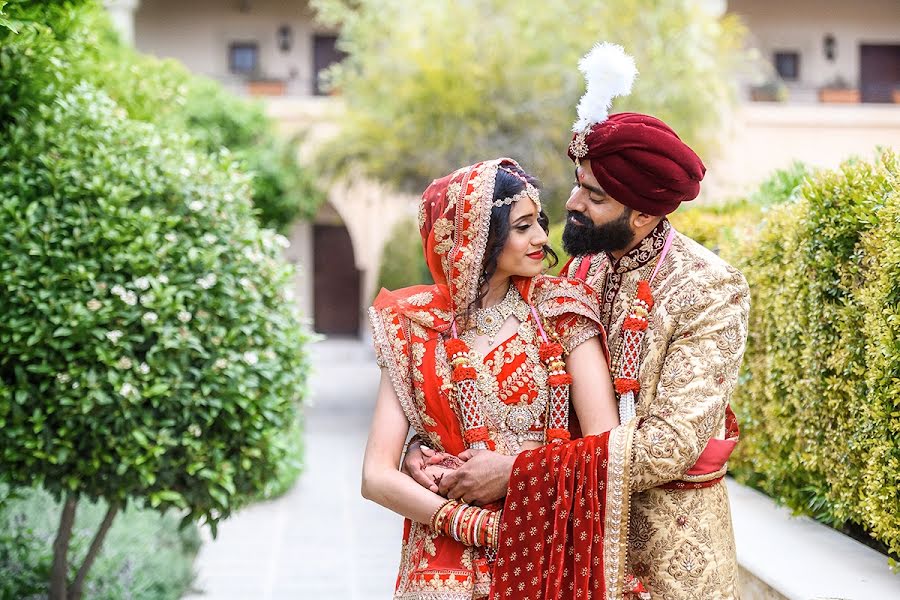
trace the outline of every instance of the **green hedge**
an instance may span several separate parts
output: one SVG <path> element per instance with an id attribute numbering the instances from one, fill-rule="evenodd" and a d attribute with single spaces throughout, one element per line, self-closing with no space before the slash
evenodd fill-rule
<path id="1" fill-rule="evenodd" d="M 750 284 L 752 297 L 750 334 L 742 377 L 733 402 L 743 428 L 742 441 L 731 464 L 738 479 L 759 488 L 796 510 L 837 526 L 850 523 L 860 526 L 894 553 L 900 553 L 900 308 L 900 198 L 898 194 L 900 163 L 896 154 L 885 152 L 873 161 L 849 161 L 838 169 L 815 174 L 801 187 L 798 200 L 770 210 L 759 234 L 748 246 L 731 249 Z"/>

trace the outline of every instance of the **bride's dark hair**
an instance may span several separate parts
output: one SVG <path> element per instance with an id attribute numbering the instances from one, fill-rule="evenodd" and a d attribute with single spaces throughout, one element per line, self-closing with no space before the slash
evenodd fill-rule
<path id="1" fill-rule="evenodd" d="M 488 238 L 479 279 L 479 293 L 470 305 L 469 310 L 480 308 L 482 301 L 488 290 L 487 284 L 496 271 L 499 257 L 509 236 L 510 230 L 509 218 L 512 208 L 511 203 L 492 207 Z M 498 168 L 492 201 L 509 198 L 524 190 L 527 182 L 537 188 L 541 188 L 539 180 L 513 164 L 504 164 Z M 549 257 L 551 268 L 558 264 L 558 257 L 550 246 L 543 245 L 545 256 Z M 549 220 L 545 212 L 539 211 L 538 224 L 549 234 Z"/>

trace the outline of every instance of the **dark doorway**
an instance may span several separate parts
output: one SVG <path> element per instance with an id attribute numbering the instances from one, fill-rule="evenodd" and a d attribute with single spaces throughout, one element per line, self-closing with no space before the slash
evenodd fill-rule
<path id="1" fill-rule="evenodd" d="M 315 34 L 313 37 L 313 86 L 312 93 L 315 95 L 324 95 L 328 92 L 322 88 L 320 81 L 320 73 L 333 64 L 342 61 L 347 55 L 336 47 L 337 39 L 337 35 L 325 34 Z"/>
<path id="2" fill-rule="evenodd" d="M 862 102 L 881 102 L 888 103 L 893 102 L 893 94 L 895 89 L 900 91 L 900 45 L 860 45 L 860 76 L 861 98 Z"/>
<path id="3" fill-rule="evenodd" d="M 360 273 L 356 267 L 351 239 L 345 225 L 315 224 L 313 228 L 313 251 L 314 319 L 315 331 L 323 334 L 358 335 L 360 328 L 359 314 L 360 308 Z"/>

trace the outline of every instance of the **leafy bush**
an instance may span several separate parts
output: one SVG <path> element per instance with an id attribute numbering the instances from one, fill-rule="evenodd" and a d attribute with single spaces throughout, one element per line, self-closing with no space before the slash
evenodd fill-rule
<path id="1" fill-rule="evenodd" d="M 11 125 L 0 137 L 0 332 L 0 472 L 14 486 L 42 485 L 57 497 L 106 499 L 114 509 L 144 497 L 152 508 L 184 510 L 186 521 L 201 519 L 212 525 L 267 486 L 286 453 L 278 435 L 294 423 L 296 403 L 302 392 L 308 368 L 302 349 L 306 338 L 289 297 L 290 269 L 280 260 L 280 236 L 258 228 L 253 218 L 248 180 L 229 156 L 212 159 L 193 150 L 189 138 L 128 119 L 106 95 L 84 84 L 37 110 L 31 120 Z"/>
<path id="2" fill-rule="evenodd" d="M 156 511 L 135 507 L 122 514 L 110 531 L 107 542 L 86 584 L 88 597 L 94 600 L 118 600 L 122 598 L 149 600 L 177 600 L 187 591 L 193 578 L 192 563 L 201 541 L 195 527 L 179 528 L 179 519 L 173 514 L 161 515 Z M 61 507 L 45 492 L 38 490 L 22 490 L 17 497 L 9 497 L 4 487 L 0 489 L 0 599 L 46 598 L 52 558 L 51 545 Z M 81 524 L 74 533 L 73 548 L 79 556 L 85 552 L 90 541 L 89 535 L 107 510 L 104 502 L 83 505 L 81 512 Z"/>
<path id="3" fill-rule="evenodd" d="M 433 283 L 429 270 L 425 261 L 422 244 L 417 225 L 413 219 L 408 219 L 400 222 L 394 227 L 384 247 L 376 287 L 392 290 L 412 285 Z"/>
<path id="4" fill-rule="evenodd" d="M 275 432 L 290 426 L 306 372 L 301 346 L 305 338 L 286 298 L 290 271 L 279 259 L 278 238 L 253 225 L 247 180 L 227 157 L 214 162 L 189 150 L 185 139 L 124 118 L 107 96 L 83 85 L 40 111 L 43 119 L 30 127 L 14 126 L 0 143 L 0 310 L 6 317 L 0 325 L 0 444 L 5 475 L 18 485 L 40 481 L 55 493 L 76 492 L 117 502 L 146 495 L 153 506 L 189 508 L 191 515 L 214 522 L 231 511 L 236 499 L 262 487 L 281 455 L 270 443 Z"/>
<path id="5" fill-rule="evenodd" d="M 835 525 L 857 523 L 894 553 L 900 553 L 900 355 L 900 177 L 900 161 L 894 152 L 885 152 L 872 162 L 849 161 L 836 170 L 817 173 L 801 187 L 798 200 L 772 209 L 756 241 L 742 252 L 740 265 L 749 282 L 753 299 L 749 338 L 744 370 L 733 402 L 743 427 L 743 438 L 732 464 L 739 479 L 758 487 L 798 511 Z"/>
<path id="6" fill-rule="evenodd" d="M 285 231 L 297 218 L 311 219 L 326 197 L 314 182 L 311 172 L 298 164 L 298 139 L 283 140 L 275 134 L 273 124 L 260 104 L 237 98 L 228 93 L 216 82 L 194 77 L 189 85 L 183 108 L 174 115 L 174 119 L 183 120 L 184 125 L 207 152 L 216 152 L 227 147 L 253 176 L 252 191 L 254 205 L 259 211 L 259 219 L 263 226 Z"/>
<path id="7" fill-rule="evenodd" d="M 161 60 L 141 54 L 119 41 L 99 3 L 89 1 L 48 3 L 25 0 L 15 3 L 15 15 L 21 24 L 19 35 L 0 33 L 0 116 L 8 115 L 1 122 L 18 118 L 29 118 L 39 106 L 53 102 L 55 97 L 80 82 L 87 82 L 104 91 L 133 119 L 153 123 L 163 129 L 189 132 L 198 149 L 213 154 L 226 147 L 253 177 L 252 188 L 253 202 L 263 226 L 284 230 L 298 218 L 311 218 L 324 200 L 324 194 L 316 185 L 309 170 L 300 166 L 297 159 L 297 140 L 283 140 L 275 132 L 273 123 L 260 104 L 235 97 L 214 81 L 192 75 L 176 60 Z"/>

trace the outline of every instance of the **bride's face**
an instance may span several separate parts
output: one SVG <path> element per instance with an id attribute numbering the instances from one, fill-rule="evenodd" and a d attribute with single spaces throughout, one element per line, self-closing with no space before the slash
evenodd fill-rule
<path id="1" fill-rule="evenodd" d="M 547 235 L 538 221 L 538 210 L 533 202 L 525 199 L 513 203 L 509 215 L 509 234 L 497 262 L 497 275 L 534 277 L 541 273 L 543 266 L 544 252 L 543 247 L 547 242 Z"/>

